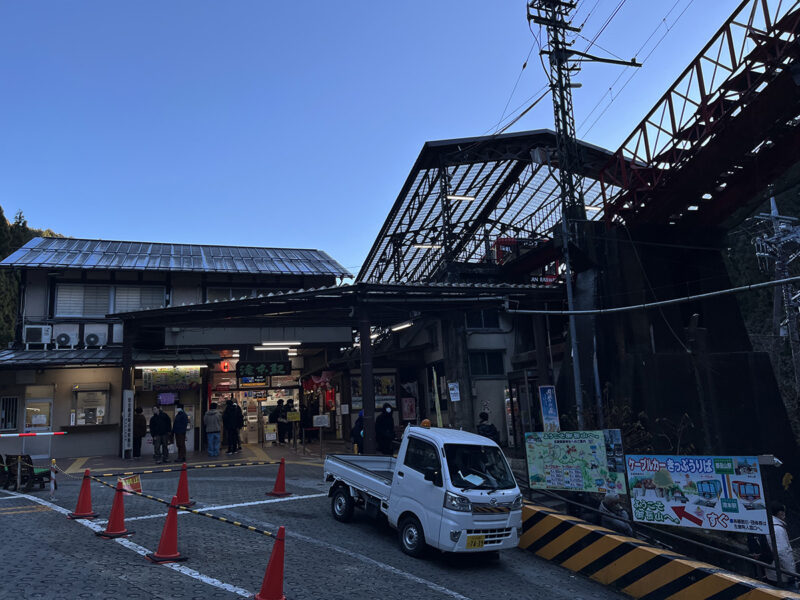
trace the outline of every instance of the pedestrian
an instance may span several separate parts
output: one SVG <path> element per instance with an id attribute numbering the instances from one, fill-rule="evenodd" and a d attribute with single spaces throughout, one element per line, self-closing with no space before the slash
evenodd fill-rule
<path id="1" fill-rule="evenodd" d="M 234 452 L 239 454 L 242 450 L 241 443 L 240 431 L 244 426 L 244 421 L 243 412 L 240 406 L 236 403 L 234 403 L 235 417 L 236 428 L 235 431 L 235 448 Z"/>
<path id="2" fill-rule="evenodd" d="M 149 424 L 150 431 L 153 442 L 154 456 L 155 463 L 163 462 L 167 462 L 169 458 L 169 452 L 168 448 L 169 442 L 169 437 L 172 423 L 170 417 L 157 406 L 153 406 L 152 413 Z"/>
<path id="3" fill-rule="evenodd" d="M 379 451 L 385 455 L 391 455 L 393 450 L 392 445 L 395 433 L 394 426 L 394 419 L 392 415 L 392 406 L 386 401 L 381 412 L 376 419 L 375 424 L 376 441 Z"/>
<path id="4" fill-rule="evenodd" d="M 147 421 L 143 413 L 143 409 L 140 407 L 136 407 L 133 422 L 133 451 L 132 455 L 134 459 L 141 459 L 141 450 L 142 440 L 147 432 Z"/>
<path id="5" fill-rule="evenodd" d="M 619 495 L 615 493 L 607 493 L 601 502 L 599 508 L 601 515 L 600 525 L 628 536 L 633 537 L 633 531 L 629 522 L 630 518 Z"/>
<path id="6" fill-rule="evenodd" d="M 176 403 L 176 412 L 173 424 L 172 431 L 174 437 L 177 450 L 177 457 L 175 462 L 186 462 L 186 437 L 189 424 L 188 416 L 185 412 L 182 403 Z"/>
<path id="7" fill-rule="evenodd" d="M 489 422 L 489 416 L 486 411 L 479 413 L 479 418 L 480 420 L 476 428 L 479 435 L 492 439 L 494 442 L 499 444 L 499 433 L 495 425 Z"/>
<path id="8" fill-rule="evenodd" d="M 276 419 L 278 431 L 278 441 L 279 445 L 283 445 L 285 443 L 287 424 L 286 411 L 283 399 L 278 399 L 276 408 L 273 410 L 276 414 Z"/>
<path id="9" fill-rule="evenodd" d="M 220 434 L 222 426 L 222 418 L 216 402 L 212 402 L 209 409 L 204 416 L 204 425 L 207 436 L 208 444 L 208 453 L 209 457 L 214 457 L 219 456 L 220 446 Z"/>
<path id="10" fill-rule="evenodd" d="M 364 452 L 363 448 L 364 440 L 363 410 L 358 412 L 358 417 L 352 428 L 350 436 L 355 448 L 357 448 L 358 454 L 363 454 Z"/>
<path id="11" fill-rule="evenodd" d="M 234 402 L 230 399 L 226 401 L 226 406 L 222 415 L 222 420 L 225 431 L 228 447 L 226 454 L 234 454 L 237 448 L 238 438 L 237 422 L 238 422 L 236 410 L 234 407 Z"/>
<path id="12" fill-rule="evenodd" d="M 797 572 L 793 551 L 790 542 L 786 520 L 786 506 L 778 502 L 770 502 L 770 512 L 772 516 L 776 543 L 776 548 L 772 547 L 771 541 L 768 536 L 766 542 L 775 557 L 771 565 L 780 567 L 781 571 L 782 581 L 778 583 L 776 570 L 772 568 L 766 568 L 766 577 L 769 582 L 785 589 L 793 589 L 796 584 L 794 577 L 786 575 L 786 571 Z"/>

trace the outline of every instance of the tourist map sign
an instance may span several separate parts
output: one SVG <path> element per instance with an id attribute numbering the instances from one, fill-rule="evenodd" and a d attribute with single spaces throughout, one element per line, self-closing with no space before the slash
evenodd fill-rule
<path id="1" fill-rule="evenodd" d="M 529 479 L 531 488 L 539 489 L 595 492 L 604 493 L 608 492 L 625 493 L 624 474 L 609 471 L 606 455 L 606 445 L 603 431 L 546 431 L 525 433 L 525 440 Z"/>
<path id="2" fill-rule="evenodd" d="M 757 456 L 679 456 L 657 455 L 626 455 L 626 462 L 634 521 L 722 531 L 769 534 L 764 493 Z"/>

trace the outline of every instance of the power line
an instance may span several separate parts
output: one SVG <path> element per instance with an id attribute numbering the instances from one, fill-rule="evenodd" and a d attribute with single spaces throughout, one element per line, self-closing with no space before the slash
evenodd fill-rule
<path id="1" fill-rule="evenodd" d="M 588 52 L 595 44 L 597 40 L 616 16 L 627 0 L 620 0 L 616 7 L 609 16 L 599 30 L 592 39 L 587 47 L 582 52 Z"/>
<path id="2" fill-rule="evenodd" d="M 800 281 L 800 275 L 788 278 L 753 284 L 682 297 L 667 300 L 603 309 L 581 310 L 563 310 L 559 311 L 531 309 L 508 309 L 507 313 L 519 314 L 564 315 L 596 315 L 628 312 L 672 305 L 720 296 L 767 288 Z"/>

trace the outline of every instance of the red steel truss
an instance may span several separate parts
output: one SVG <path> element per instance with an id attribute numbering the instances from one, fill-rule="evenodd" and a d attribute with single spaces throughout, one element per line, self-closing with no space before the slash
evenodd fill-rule
<path id="1" fill-rule="evenodd" d="M 702 225 L 731 225 L 759 202 L 758 195 L 767 184 L 800 160 L 800 0 L 745 0 L 625 141 L 600 172 L 606 219 L 612 222 Z"/>

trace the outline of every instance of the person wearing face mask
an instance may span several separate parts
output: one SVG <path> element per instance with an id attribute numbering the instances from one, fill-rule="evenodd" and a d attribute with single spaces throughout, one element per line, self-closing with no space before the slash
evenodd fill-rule
<path id="1" fill-rule="evenodd" d="M 392 444 L 395 435 L 394 422 L 391 405 L 388 403 L 384 403 L 382 411 L 375 421 L 375 426 L 376 440 L 379 451 L 383 454 L 388 455 L 392 455 Z"/>

